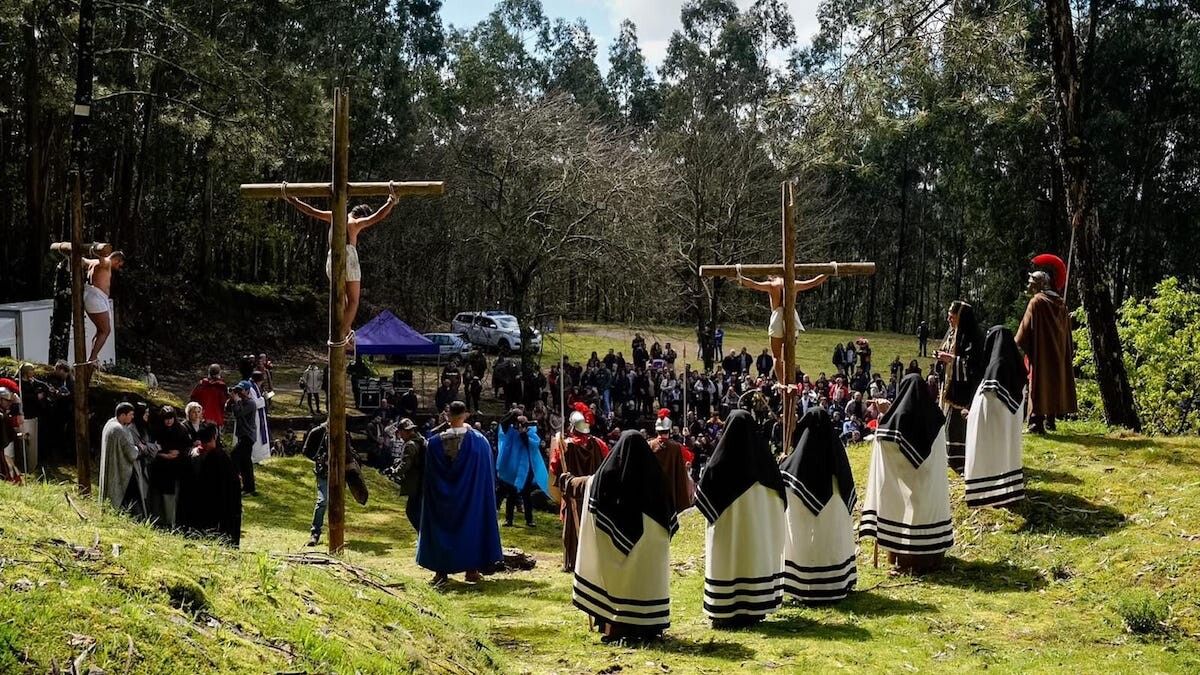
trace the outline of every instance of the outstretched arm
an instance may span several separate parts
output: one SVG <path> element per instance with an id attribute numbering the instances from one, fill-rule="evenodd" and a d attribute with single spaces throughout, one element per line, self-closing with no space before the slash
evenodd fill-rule
<path id="1" fill-rule="evenodd" d="M 829 279 L 828 275 L 820 275 L 807 280 L 794 282 L 795 293 L 798 293 L 818 287 L 825 283 Z"/>
<path id="2" fill-rule="evenodd" d="M 332 223 L 332 212 L 318 209 L 310 205 L 296 197 L 285 197 L 287 202 L 291 203 L 297 210 L 304 214 L 327 223 Z"/>
<path id="3" fill-rule="evenodd" d="M 397 199 L 394 193 L 389 195 L 388 199 L 382 207 L 372 214 L 356 222 L 359 227 L 363 229 L 370 227 L 386 219 L 396 204 Z"/>
<path id="4" fill-rule="evenodd" d="M 733 279 L 734 283 L 742 287 L 761 292 L 769 293 L 772 289 L 773 285 L 769 282 L 761 282 L 748 278 L 739 276 Z"/>

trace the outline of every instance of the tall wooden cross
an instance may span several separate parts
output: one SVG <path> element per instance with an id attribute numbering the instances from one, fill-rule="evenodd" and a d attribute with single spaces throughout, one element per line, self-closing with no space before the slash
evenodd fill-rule
<path id="1" fill-rule="evenodd" d="M 782 262 L 777 264 L 713 265 L 700 266 L 701 277 L 779 276 L 783 281 L 783 309 L 784 334 L 782 358 L 784 362 L 783 377 L 783 443 L 786 448 L 791 442 L 792 431 L 795 427 L 795 392 L 788 386 L 795 384 L 795 343 L 796 339 L 795 310 L 795 280 L 797 275 L 868 276 L 875 274 L 875 263 L 867 262 L 837 263 L 795 263 L 795 202 L 792 182 L 786 181 L 781 185 L 782 237 Z"/>
<path id="2" fill-rule="evenodd" d="M 329 445 L 328 506 L 329 532 L 328 545 L 331 553 L 340 553 L 344 544 L 346 441 L 345 416 L 346 346 L 350 338 L 347 326 L 343 326 L 343 292 L 346 277 L 347 203 L 349 197 L 394 195 L 399 196 L 442 195 L 443 183 L 439 181 L 405 182 L 348 182 L 349 147 L 349 92 L 335 88 L 332 156 L 332 182 L 318 183 L 243 184 L 240 189 L 243 197 L 251 199 L 270 199 L 287 197 L 321 197 L 330 199 L 332 218 L 330 237 L 331 264 L 329 306 L 329 362 L 328 441 Z"/>

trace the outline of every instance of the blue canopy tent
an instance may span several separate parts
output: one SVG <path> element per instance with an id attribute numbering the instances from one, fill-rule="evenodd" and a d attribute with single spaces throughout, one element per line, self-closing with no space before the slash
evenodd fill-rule
<path id="1" fill-rule="evenodd" d="M 439 353 L 438 346 L 402 321 L 389 311 L 385 310 L 355 332 L 355 340 L 356 352 L 361 355 L 393 355 L 400 356 L 423 355 L 434 355 Z"/>

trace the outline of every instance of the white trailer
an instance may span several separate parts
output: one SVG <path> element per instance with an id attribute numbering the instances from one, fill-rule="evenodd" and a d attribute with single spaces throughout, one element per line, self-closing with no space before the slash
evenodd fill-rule
<path id="1" fill-rule="evenodd" d="M 49 341 L 53 301 L 48 299 L 16 303 L 0 304 L 0 357 L 6 357 L 25 362 L 49 363 Z M 110 299 L 110 312 L 114 328 L 100 354 L 100 364 L 110 365 L 116 362 L 115 309 Z M 89 319 L 85 318 L 86 352 L 90 352 L 90 345 L 96 329 Z M 67 356 L 68 362 L 73 361 L 73 335 L 72 331 Z"/>

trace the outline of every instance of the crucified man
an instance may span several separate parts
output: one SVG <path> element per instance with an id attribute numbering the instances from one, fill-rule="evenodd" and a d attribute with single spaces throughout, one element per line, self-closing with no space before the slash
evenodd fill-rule
<path id="1" fill-rule="evenodd" d="M 766 281 L 760 282 L 742 276 L 740 270 L 734 282 L 739 286 L 768 294 L 770 303 L 771 314 L 768 331 L 776 378 L 780 386 L 785 382 L 784 374 L 786 365 L 783 359 L 783 350 L 785 335 L 785 326 L 783 313 L 784 305 L 784 279 L 779 276 L 769 276 Z M 810 279 L 793 283 L 795 294 L 818 287 L 828 280 L 828 275 L 819 275 Z M 797 313 L 795 321 L 797 330 L 804 330 Z"/>
<path id="2" fill-rule="evenodd" d="M 351 208 L 347 220 L 347 241 L 346 248 L 347 260 L 344 292 L 345 300 L 342 327 L 342 335 L 348 335 L 359 306 L 362 273 L 357 248 L 358 235 L 364 230 L 386 219 L 396 204 L 397 197 L 393 189 L 384 205 L 374 212 L 364 203 Z M 332 212 L 315 208 L 296 197 L 286 195 L 286 184 L 284 190 L 284 198 L 300 212 L 324 222 L 332 224 Z M 326 267 L 327 276 L 332 279 L 332 252 L 327 254 Z"/>
<path id="3" fill-rule="evenodd" d="M 110 244 L 96 243 L 91 245 L 88 251 L 93 257 L 81 257 L 87 278 L 83 291 L 83 304 L 85 312 L 96 328 L 88 361 L 93 362 L 97 361 L 101 351 L 111 333 L 112 325 L 109 300 L 113 273 L 121 269 L 126 261 L 123 251 L 113 251 Z M 70 256 L 71 248 L 70 241 L 52 244 L 50 249 Z"/>

